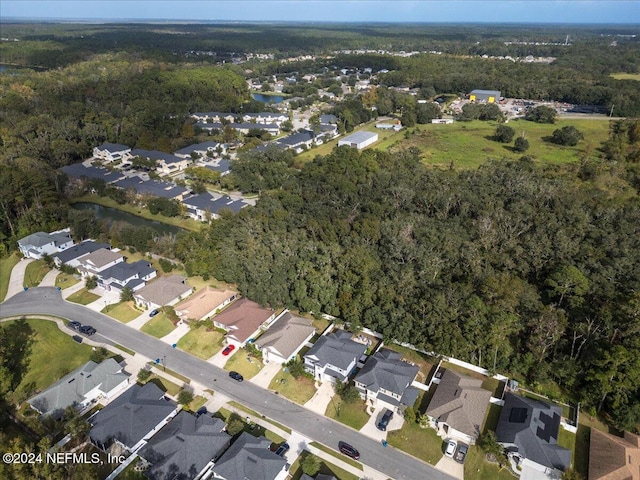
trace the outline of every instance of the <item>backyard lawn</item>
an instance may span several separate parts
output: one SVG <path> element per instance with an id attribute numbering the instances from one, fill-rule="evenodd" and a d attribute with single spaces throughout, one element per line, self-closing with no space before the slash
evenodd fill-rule
<path id="1" fill-rule="evenodd" d="M 435 368 L 438 364 L 438 359 L 405 347 L 392 343 L 388 344 L 385 344 L 384 348 L 396 351 L 402 354 L 405 360 L 412 362 L 420 367 L 420 370 L 417 379 L 427 385 L 435 371 Z"/>
<path id="2" fill-rule="evenodd" d="M 496 430 L 502 408 L 502 407 L 496 404 L 490 404 L 485 417 L 484 422 L 484 426 L 482 432 L 485 433 L 489 430 L 495 431 Z"/>
<path id="3" fill-rule="evenodd" d="M 221 350 L 223 343 L 224 335 L 221 331 L 214 329 L 208 331 L 205 326 L 200 328 L 191 329 L 188 333 L 178 340 L 177 347 L 199 358 L 206 360 Z"/>
<path id="4" fill-rule="evenodd" d="M 13 395 L 15 399 L 24 400 L 36 393 L 45 389 L 68 373 L 89 361 L 92 351 L 90 346 L 76 343 L 69 335 L 62 332 L 55 322 L 35 319 L 31 319 L 24 321 L 14 321 L 3 323 L 4 328 L 17 329 L 10 334 L 13 339 L 21 338 L 20 333 L 28 334 L 33 333 L 33 342 L 26 363 L 27 367 Z M 18 341 L 16 352 L 23 347 Z"/>
<path id="5" fill-rule="evenodd" d="M 249 356 L 247 350 L 240 348 L 242 349 L 236 349 L 223 368 L 228 371 L 237 371 L 243 376 L 245 380 L 249 379 L 256 375 L 261 369 L 263 365 L 260 359 Z"/>
<path id="6" fill-rule="evenodd" d="M 402 428 L 399 430 L 387 432 L 387 440 L 389 444 L 399 449 L 433 465 L 437 463 L 443 455 L 443 441 L 432 428 L 421 428 L 419 424 L 415 422 L 414 423 L 404 422 Z"/>
<path id="7" fill-rule="evenodd" d="M 325 414 L 328 417 L 338 421 L 355 429 L 359 430 L 366 424 L 370 417 L 366 412 L 364 401 L 359 400 L 355 402 L 351 403 L 344 402 L 338 395 L 334 395 L 327 407 Z"/>
<path id="8" fill-rule="evenodd" d="M 297 378 L 293 377 L 290 373 L 281 369 L 274 377 L 269 385 L 269 389 L 276 391 L 281 395 L 297 403 L 302 405 L 312 398 L 316 391 L 314 380 L 304 376 Z"/>
<path id="9" fill-rule="evenodd" d="M 318 457 L 320 468 L 318 473 L 335 477 L 341 480 L 357 480 L 361 477 L 352 474 Z M 311 453 L 305 450 L 303 450 L 300 455 L 295 461 L 290 468 L 291 480 L 298 480 L 303 476 L 303 472 L 300 466 L 301 462 Z"/>
<path id="10" fill-rule="evenodd" d="M 4 300 L 7 292 L 10 278 L 11 272 L 14 266 L 19 262 L 21 257 L 16 253 L 11 255 L 0 259 L 0 301 Z"/>
<path id="11" fill-rule="evenodd" d="M 26 267 L 24 279 L 24 286 L 31 287 L 35 287 L 39 285 L 43 279 L 46 274 L 51 270 L 43 260 L 35 260 Z"/>
<path id="12" fill-rule="evenodd" d="M 176 327 L 168 318 L 165 312 L 161 312 L 145 323 L 141 329 L 141 331 L 157 338 L 161 338 L 173 331 Z"/>
<path id="13" fill-rule="evenodd" d="M 55 282 L 55 286 L 64 289 L 68 288 L 78 283 L 80 280 L 73 275 L 71 275 L 61 272 L 56 278 Z"/>
<path id="14" fill-rule="evenodd" d="M 99 300 L 100 296 L 89 291 L 85 287 L 69 296 L 66 300 L 70 302 L 77 303 L 82 305 L 86 305 L 95 301 L 95 300 Z"/>
<path id="15" fill-rule="evenodd" d="M 485 460 L 485 454 L 476 446 L 471 446 L 467 455 L 464 467 L 465 473 L 465 478 L 469 478 L 475 480 L 514 480 L 514 475 L 512 475 L 507 467 L 500 469 L 497 463 L 490 463 Z"/>
<path id="16" fill-rule="evenodd" d="M 114 304 L 106 306 L 101 312 L 111 317 L 124 323 L 128 323 L 142 314 L 142 312 L 134 308 L 133 302 L 130 301 L 126 302 L 121 302 Z"/>
<path id="17" fill-rule="evenodd" d="M 572 467 L 575 466 L 576 444 L 576 435 L 561 427 L 559 428 L 558 445 L 571 450 L 571 462 Z"/>

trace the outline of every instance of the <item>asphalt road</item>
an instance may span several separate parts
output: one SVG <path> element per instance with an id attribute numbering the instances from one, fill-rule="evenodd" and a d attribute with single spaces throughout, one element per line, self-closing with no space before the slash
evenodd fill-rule
<path id="1" fill-rule="evenodd" d="M 140 331 L 131 328 L 105 315 L 63 300 L 59 291 L 52 287 L 38 287 L 18 294 L 0 305 L 0 318 L 32 314 L 49 314 L 91 325 L 99 331 L 91 339 L 111 344 L 119 344 L 152 359 L 159 358 L 166 362 L 166 367 L 207 387 L 219 392 L 267 417 L 287 426 L 309 438 L 336 449 L 339 440 L 348 442 L 360 451 L 360 461 L 396 480 L 454 480 L 450 476 L 417 459 L 391 447 L 384 448 L 381 444 L 344 425 L 308 410 L 286 399 L 247 381 L 240 383 L 228 378 L 228 372 L 190 355 Z"/>

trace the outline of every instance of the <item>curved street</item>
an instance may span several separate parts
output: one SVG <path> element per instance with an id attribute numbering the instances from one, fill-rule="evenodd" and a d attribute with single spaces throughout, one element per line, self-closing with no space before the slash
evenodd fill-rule
<path id="1" fill-rule="evenodd" d="M 32 314 L 55 315 L 95 327 L 98 332 L 93 338 L 108 344 L 118 344 L 152 359 L 162 359 L 168 368 L 232 399 L 275 421 L 287 426 L 309 438 L 336 449 L 339 439 L 348 442 L 360 451 L 362 462 L 396 480 L 454 480 L 450 476 L 415 458 L 391 447 L 383 448 L 381 444 L 362 435 L 355 430 L 309 410 L 250 382 L 239 383 L 230 379 L 226 371 L 177 349 L 153 337 L 129 327 L 102 314 L 63 300 L 59 291 L 52 287 L 37 287 L 17 294 L 0 305 L 0 316 L 8 317 Z"/>

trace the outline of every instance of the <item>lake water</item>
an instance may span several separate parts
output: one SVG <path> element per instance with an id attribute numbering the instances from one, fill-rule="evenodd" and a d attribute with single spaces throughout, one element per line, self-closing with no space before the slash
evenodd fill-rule
<path id="1" fill-rule="evenodd" d="M 105 207 L 94 203 L 79 202 L 71 205 L 71 208 L 82 210 L 94 210 L 98 219 L 105 219 L 113 221 L 122 221 L 138 227 L 150 227 L 162 234 L 175 234 L 184 230 L 181 228 L 156 221 L 147 219 L 109 207 Z"/>
<path id="2" fill-rule="evenodd" d="M 279 95 L 265 95 L 258 93 L 253 93 L 252 95 L 253 99 L 259 102 L 266 103 L 281 103 L 284 99 L 284 97 Z"/>

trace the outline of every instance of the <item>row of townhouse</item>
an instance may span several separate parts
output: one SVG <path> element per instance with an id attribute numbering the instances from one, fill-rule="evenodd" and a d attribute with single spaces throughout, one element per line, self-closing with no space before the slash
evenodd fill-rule
<path id="1" fill-rule="evenodd" d="M 224 121 L 230 123 L 242 122 L 247 123 L 270 124 L 275 124 L 279 126 L 282 122 L 289 120 L 289 116 L 286 114 L 278 112 L 266 112 L 239 114 L 216 112 L 194 112 L 190 116 L 199 122 L 208 123 L 220 123 Z"/>

